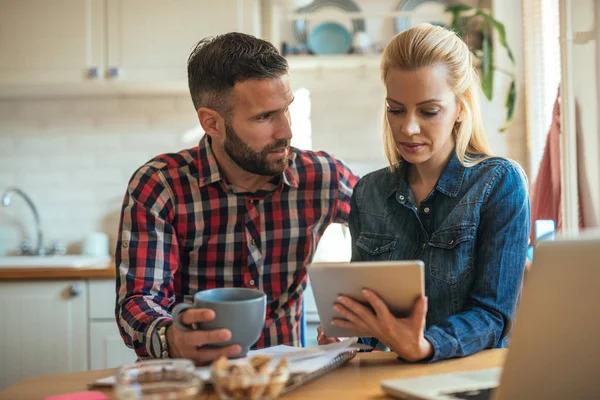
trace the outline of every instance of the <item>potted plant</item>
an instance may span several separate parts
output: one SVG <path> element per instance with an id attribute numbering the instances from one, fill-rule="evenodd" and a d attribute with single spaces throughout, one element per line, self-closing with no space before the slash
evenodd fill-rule
<path id="1" fill-rule="evenodd" d="M 494 57 L 493 34 L 497 34 L 499 43 L 506 51 L 513 65 L 515 61 L 513 54 L 506 40 L 506 30 L 504 24 L 494 18 L 484 10 L 460 3 L 447 7 L 446 11 L 453 14 L 451 28 L 466 42 L 478 63 L 481 78 L 482 90 L 488 100 L 493 99 L 493 86 L 495 70 L 509 76 L 511 80 L 505 101 L 506 113 L 506 119 L 505 124 L 500 131 L 505 131 L 513 119 L 516 101 L 516 81 L 513 73 L 498 67 L 494 64 Z"/>

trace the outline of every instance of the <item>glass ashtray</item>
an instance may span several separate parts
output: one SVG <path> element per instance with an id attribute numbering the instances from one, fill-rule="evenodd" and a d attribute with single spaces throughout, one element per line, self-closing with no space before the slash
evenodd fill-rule
<path id="1" fill-rule="evenodd" d="M 195 373 L 195 366 L 192 361 L 184 359 L 170 359 L 168 360 L 150 360 L 122 366 L 117 372 L 115 392 L 117 400 L 190 400 L 195 399 L 197 394 L 203 390 L 203 382 Z"/>

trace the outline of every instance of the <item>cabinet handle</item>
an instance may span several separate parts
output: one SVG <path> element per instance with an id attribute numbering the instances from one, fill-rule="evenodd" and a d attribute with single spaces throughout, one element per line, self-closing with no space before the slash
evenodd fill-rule
<path id="1" fill-rule="evenodd" d="M 99 69 L 96 67 L 89 67 L 87 71 L 87 77 L 90 78 L 98 78 L 99 74 Z"/>
<path id="2" fill-rule="evenodd" d="M 121 74 L 121 72 L 120 68 L 116 67 L 110 67 L 108 71 L 108 76 L 111 78 L 119 78 Z"/>
<path id="3" fill-rule="evenodd" d="M 74 283 L 72 284 L 71 284 L 68 290 L 68 291 L 72 298 L 73 297 L 77 297 L 81 295 L 83 291 L 80 284 L 78 283 Z"/>

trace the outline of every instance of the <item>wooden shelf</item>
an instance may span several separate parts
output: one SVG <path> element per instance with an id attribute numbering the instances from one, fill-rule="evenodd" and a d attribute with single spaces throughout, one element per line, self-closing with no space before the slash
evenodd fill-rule
<path id="1" fill-rule="evenodd" d="M 421 13 L 413 11 L 381 12 L 345 12 L 344 11 L 333 13 L 329 12 L 307 13 L 290 13 L 286 15 L 289 20 L 298 20 L 298 19 L 310 21 L 320 21 L 344 19 L 351 18 L 351 19 L 364 18 L 409 18 L 417 16 L 420 18 L 427 18 L 436 19 L 440 17 L 440 13 Z"/>
<path id="2" fill-rule="evenodd" d="M 325 56 L 315 55 L 292 55 L 287 57 L 289 67 L 291 71 L 298 70 L 325 69 L 340 69 L 373 68 L 379 68 L 381 58 L 381 54 L 366 54 L 364 55 L 352 54 L 346 55 L 329 55 Z"/>

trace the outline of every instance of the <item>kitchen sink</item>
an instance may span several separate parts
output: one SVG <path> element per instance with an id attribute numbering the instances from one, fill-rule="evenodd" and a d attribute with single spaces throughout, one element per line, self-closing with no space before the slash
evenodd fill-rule
<path id="1" fill-rule="evenodd" d="M 53 255 L 49 256 L 0 256 L 0 269 L 32 268 L 30 269 L 41 268 L 94 268 L 103 269 L 108 267 L 112 260 L 110 256 L 102 257 L 96 257 L 80 255 Z"/>

